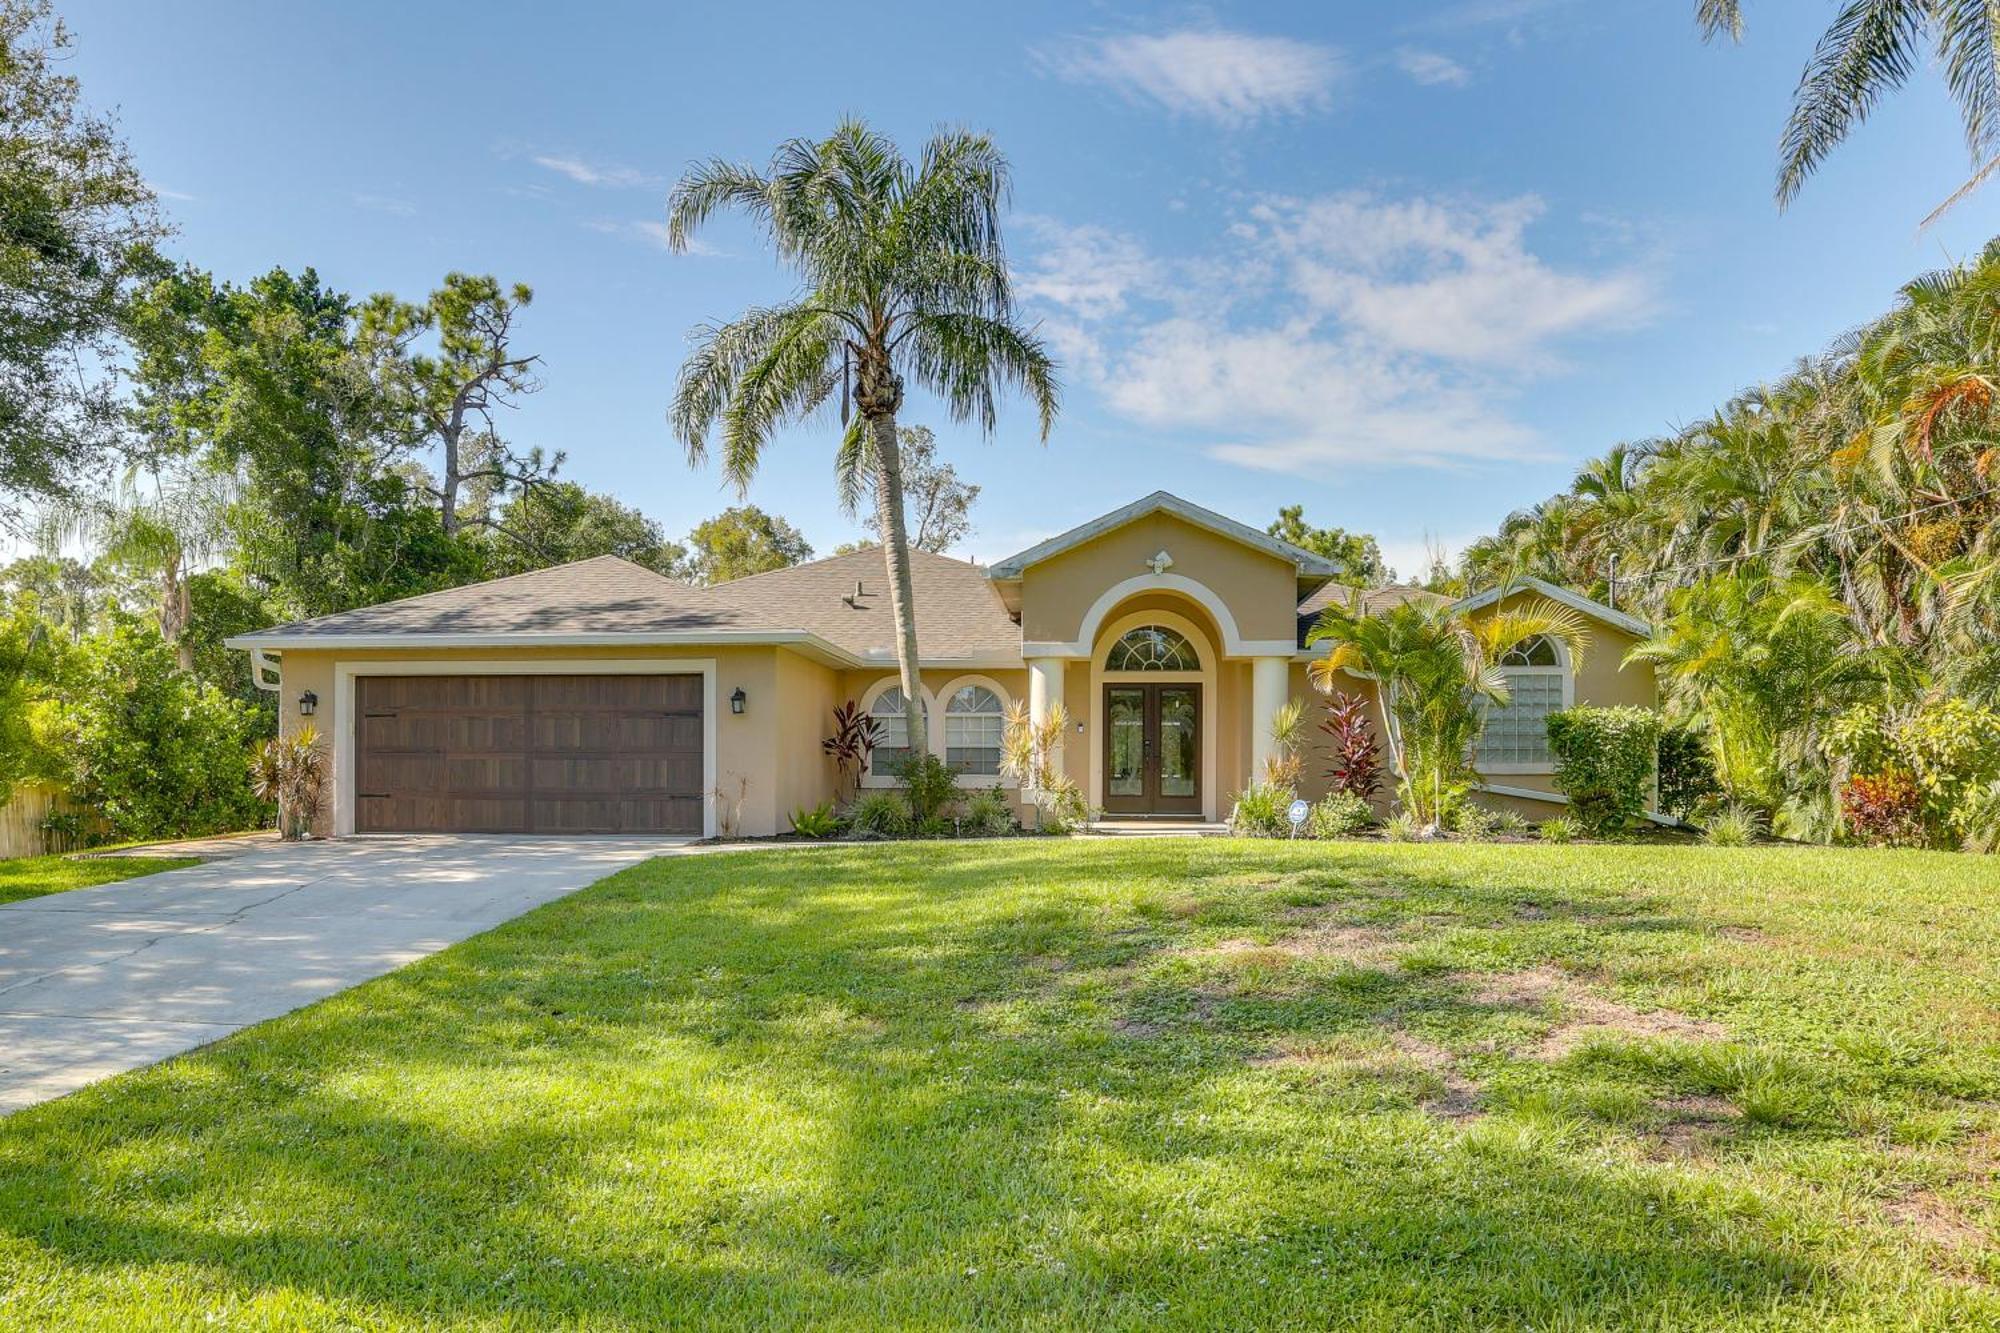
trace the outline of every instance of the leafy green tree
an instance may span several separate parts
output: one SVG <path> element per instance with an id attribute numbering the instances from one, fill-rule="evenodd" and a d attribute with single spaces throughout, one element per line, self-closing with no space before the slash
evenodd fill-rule
<path id="1" fill-rule="evenodd" d="M 135 313 L 135 426 L 156 453 L 199 459 L 200 465 L 230 477 L 235 499 L 224 515 L 232 562 L 246 580 L 271 592 L 273 612 L 287 616 L 316 615 L 453 585 L 479 576 L 481 550 L 444 532 L 440 513 L 424 495 L 425 476 L 408 461 L 405 402 L 380 372 L 380 351 L 360 344 L 356 309 L 346 296 L 327 289 L 310 269 L 296 276 L 279 269 L 238 288 L 193 271 L 176 274 L 150 288 Z"/>
<path id="2" fill-rule="evenodd" d="M 687 541 L 692 555 L 686 571 L 695 583 L 714 584 L 795 565 L 811 558 L 814 551 L 801 532 L 787 521 L 751 505 L 730 508 L 694 527 Z"/>
<path id="3" fill-rule="evenodd" d="M 764 230 L 780 259 L 798 271 L 804 288 L 796 298 L 696 332 L 696 345 L 682 368 L 671 418 L 692 462 L 705 460 L 710 431 L 720 424 L 724 473 L 740 489 L 746 487 L 777 427 L 808 416 L 838 392 L 858 410 L 840 442 L 837 479 L 873 473 L 877 531 L 885 547 L 903 692 L 916 708 L 909 737 L 920 755 L 926 743 L 897 419 L 909 382 L 938 396 L 957 421 L 975 420 L 990 433 L 1002 390 L 1017 385 L 1034 401 L 1045 440 L 1057 410 L 1056 367 L 1039 337 L 1016 320 L 998 218 L 1008 189 L 1007 162 L 987 137 L 956 131 L 938 132 L 913 163 L 887 138 L 850 119 L 823 141 L 792 140 L 779 147 L 767 170 L 715 160 L 692 167 L 676 186 L 669 201 L 669 241 L 680 250 L 717 209 L 740 209 Z"/>
<path id="4" fill-rule="evenodd" d="M 73 557 L 38 554 L 19 558 L 0 568 L 0 593 L 13 601 L 32 598 L 36 615 L 51 631 L 74 643 L 87 632 L 107 599 L 107 589 L 94 569 Z"/>
<path id="5" fill-rule="evenodd" d="M 1799 81 L 1781 143 L 1777 193 L 1780 206 L 1790 203 L 1819 164 L 1869 116 L 1885 95 L 1899 89 L 1926 60 L 1926 47 L 1944 77 L 1948 93 L 1957 105 L 1975 174 L 1925 221 L 1933 219 L 1978 187 L 2000 164 L 2000 36 L 2000 16 L 1991 5 L 1960 0 L 1844 0 L 1834 20 L 1820 39 Z M 1697 0 L 1697 18 L 1705 36 L 1742 37 L 1743 0 Z"/>
<path id="6" fill-rule="evenodd" d="M 1366 674 L 1379 684 L 1392 724 L 1390 749 L 1399 780 L 1398 801 L 1417 821 L 1430 827 L 1443 823 L 1462 801 L 1473 775 L 1475 751 L 1484 720 L 1482 700 L 1505 704 L 1511 695 L 1498 662 L 1509 650 L 1541 635 L 1557 639 L 1567 647 L 1573 668 L 1580 664 L 1589 638 L 1581 615 L 1569 608 L 1540 597 L 1472 620 L 1440 604 L 1406 603 L 1376 614 L 1359 615 L 1336 602 L 1323 613 L 1308 633 L 1307 645 L 1332 644 L 1331 651 L 1307 664 L 1308 679 L 1324 694 L 1339 689 L 1341 672 Z"/>
<path id="7" fill-rule="evenodd" d="M 420 306 L 383 294 L 370 298 L 360 313 L 359 346 L 399 408 L 407 414 L 411 444 L 437 447 L 441 472 L 434 486 L 444 535 L 455 536 L 463 524 L 460 500 L 470 485 L 492 490 L 536 484 L 561 462 L 560 455 L 546 465 L 538 450 L 519 456 L 506 446 L 497 428 L 496 413 L 517 406 L 520 398 L 541 389 L 533 370 L 539 357 L 518 351 L 513 344 L 515 318 L 532 300 L 532 290 L 523 283 L 504 289 L 495 277 L 451 272 Z"/>
<path id="8" fill-rule="evenodd" d="M 1632 649 L 1627 660 L 1652 663 L 1661 676 L 1672 712 L 1704 717 L 1716 775 L 1729 799 L 1773 817 L 1820 800 L 1827 791 L 1823 731 L 1845 707 L 1888 694 L 1898 667 L 1893 651 L 1857 645 L 1843 607 L 1820 582 L 1805 576 L 1778 579 L 1752 568 L 1707 579 L 1672 595 L 1670 615 L 1651 638 Z"/>
<path id="9" fill-rule="evenodd" d="M 687 548 L 665 538 L 658 522 L 608 496 L 592 492 L 573 482 L 551 482 L 517 492 L 498 513 L 490 538 L 489 574 L 502 576 L 607 554 L 619 556 L 672 578 L 687 578 Z"/>
<path id="10" fill-rule="evenodd" d="M 1373 588 L 1393 581 L 1394 575 L 1385 565 L 1375 538 L 1371 534 L 1350 533 L 1338 527 L 1322 528 L 1306 523 L 1302 504 L 1281 507 L 1277 518 L 1266 528 L 1267 534 L 1339 563 L 1342 571 L 1335 581 L 1354 587 Z"/>
<path id="11" fill-rule="evenodd" d="M 249 751 L 260 726 L 256 713 L 179 668 L 174 653 L 151 625 L 124 617 L 104 633 L 90 637 L 75 650 L 58 684 L 41 703 L 38 724 L 66 765 L 67 786 L 105 818 L 116 836 L 128 838 L 193 835 L 256 826 L 264 811 L 249 789 Z"/>
<path id="12" fill-rule="evenodd" d="M 926 426 L 911 426 L 898 428 L 907 527 L 911 528 L 910 547 L 941 554 L 964 541 L 974 531 L 970 512 L 982 488 L 961 480 L 952 464 L 938 462 L 935 434 Z M 842 456 L 855 472 L 840 479 L 844 507 L 851 516 L 864 507 L 874 511 L 874 472 L 862 466 L 864 455 L 858 451 Z M 878 545 L 877 541 L 844 544 L 836 554 Z"/>
<path id="13" fill-rule="evenodd" d="M 116 359 L 119 323 L 133 289 L 159 266 L 151 246 L 164 234 L 151 192 L 110 121 L 84 108 L 77 79 L 65 70 L 72 40 L 46 0 L 0 0 L 0 286 L 8 298 L 0 304 L 0 527 L 19 529 L 24 513 L 18 502 L 62 495 L 96 467 L 117 442 L 119 405 L 107 367 Z"/>
<path id="14" fill-rule="evenodd" d="M 58 763 L 32 724 L 33 705 L 45 683 L 60 672 L 59 664 L 69 645 L 61 636 L 51 634 L 34 593 L 15 593 L 0 603 L 0 805 L 10 799 L 16 783 L 56 773 Z"/>

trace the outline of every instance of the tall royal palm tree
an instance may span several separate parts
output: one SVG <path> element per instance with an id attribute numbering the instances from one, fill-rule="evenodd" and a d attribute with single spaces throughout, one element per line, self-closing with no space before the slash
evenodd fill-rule
<path id="1" fill-rule="evenodd" d="M 1800 80 L 1782 139 L 1777 195 L 1781 207 L 1790 202 L 1820 163 L 1869 115 L 1885 94 L 1899 89 L 1923 62 L 1925 46 L 1931 47 L 1960 114 L 1974 175 L 1925 220 L 1927 224 L 1971 192 L 2000 166 L 2000 9 L 1984 0 L 1843 0 L 1831 25 L 1821 37 Z M 1741 36 L 1744 0 L 1697 0 L 1697 20 L 1705 36 Z"/>
<path id="2" fill-rule="evenodd" d="M 1008 165 L 987 136 L 939 131 L 913 163 L 889 139 L 850 119 L 824 140 L 793 139 L 779 147 L 766 170 L 715 160 L 691 166 L 671 193 L 668 224 L 670 246 L 681 251 L 716 210 L 733 208 L 750 216 L 803 283 L 798 295 L 777 306 L 753 308 L 731 323 L 701 327 L 681 372 L 671 419 L 694 464 L 706 459 L 709 431 L 719 425 L 724 475 L 740 489 L 747 486 L 775 429 L 813 413 L 837 394 L 857 410 L 846 426 L 835 467 L 847 490 L 860 466 L 873 470 L 877 528 L 886 554 L 910 746 L 921 755 L 927 747 L 896 423 L 908 383 L 935 393 L 956 419 L 994 428 L 1001 391 L 1016 386 L 1034 402 L 1045 440 L 1058 408 L 1056 367 L 1039 336 L 1016 321 L 998 219 L 1008 191 Z"/>

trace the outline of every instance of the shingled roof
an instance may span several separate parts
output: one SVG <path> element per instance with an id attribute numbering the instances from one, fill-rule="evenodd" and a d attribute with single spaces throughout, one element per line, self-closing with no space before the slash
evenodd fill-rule
<path id="1" fill-rule="evenodd" d="M 895 644 L 885 555 L 878 547 L 704 588 L 680 583 L 618 557 L 606 556 L 282 625 L 229 640 L 230 646 L 260 649 L 558 643 L 658 643 L 716 641 L 796 643 L 839 660 L 895 660 Z M 980 566 L 922 551 L 911 552 L 921 657 L 928 662 L 1009 660 L 1020 655 L 1020 632 Z"/>
<path id="2" fill-rule="evenodd" d="M 487 638 L 729 634 L 789 628 L 718 596 L 714 591 L 680 583 L 618 557 L 608 555 L 273 627 L 242 638 L 243 645 L 306 646 L 320 640 L 352 646 L 356 640 L 456 637 Z"/>
<path id="3" fill-rule="evenodd" d="M 798 627 L 862 659 L 894 660 L 895 636 L 885 552 L 876 546 L 855 552 L 715 585 L 712 592 L 748 614 Z M 918 656 L 925 662 L 1012 660 L 1021 656 L 1021 633 L 981 566 L 919 549 L 909 553 L 917 612 Z"/>

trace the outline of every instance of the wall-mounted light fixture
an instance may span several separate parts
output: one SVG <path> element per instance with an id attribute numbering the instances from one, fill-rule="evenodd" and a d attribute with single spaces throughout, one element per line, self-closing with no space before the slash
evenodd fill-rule
<path id="1" fill-rule="evenodd" d="M 729 701 L 732 714 L 741 716 L 745 711 L 747 700 L 746 692 L 739 686 L 732 694 Z"/>
<path id="2" fill-rule="evenodd" d="M 300 715 L 309 717 L 314 715 L 317 703 L 317 694 L 310 690 L 305 690 L 298 699 L 298 710 Z"/>

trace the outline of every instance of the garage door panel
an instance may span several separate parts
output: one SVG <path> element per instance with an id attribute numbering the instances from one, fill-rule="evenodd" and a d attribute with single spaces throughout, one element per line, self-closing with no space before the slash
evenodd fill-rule
<path id="1" fill-rule="evenodd" d="M 664 676 L 500 676 L 364 677 L 357 678 L 357 828 L 366 831 L 585 832 L 701 832 L 703 823 L 703 679 L 697 675 Z"/>

